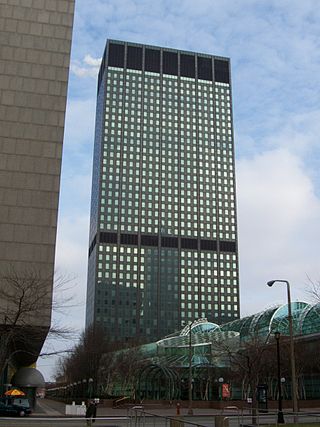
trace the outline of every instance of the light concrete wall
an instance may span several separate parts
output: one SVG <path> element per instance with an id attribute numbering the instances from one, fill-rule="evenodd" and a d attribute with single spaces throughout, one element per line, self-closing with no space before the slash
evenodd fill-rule
<path id="1" fill-rule="evenodd" d="M 73 20 L 74 8 L 74 0 L 0 0 L 0 275 L 10 267 L 17 271 L 24 271 L 31 268 L 41 272 L 44 276 L 53 275 L 62 148 Z M 46 319 L 49 325 L 50 319 L 49 313 Z M 0 299 L 2 306 L 6 303 Z"/>

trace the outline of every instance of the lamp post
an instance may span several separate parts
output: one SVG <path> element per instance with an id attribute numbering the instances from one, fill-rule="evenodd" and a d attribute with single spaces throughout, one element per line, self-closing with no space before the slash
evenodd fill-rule
<path id="1" fill-rule="evenodd" d="M 189 324 L 189 370 L 188 389 L 188 415 L 193 415 L 192 403 L 192 339 L 191 330 L 193 323 L 193 322 Z"/>
<path id="2" fill-rule="evenodd" d="M 82 397 L 85 398 L 86 392 L 86 385 L 87 381 L 86 379 L 82 379 Z"/>
<path id="3" fill-rule="evenodd" d="M 281 383 L 280 362 L 280 347 L 279 343 L 280 339 L 280 332 L 276 331 L 275 334 L 277 353 L 277 365 L 278 395 L 278 424 L 283 424 L 284 422 L 284 417 L 282 409 L 282 396 Z"/>
<path id="4" fill-rule="evenodd" d="M 89 399 L 91 399 L 92 395 L 93 380 L 94 379 L 90 378 L 88 380 L 88 389 Z"/>
<path id="5" fill-rule="evenodd" d="M 219 377 L 218 381 L 219 383 L 219 400 L 223 401 L 221 400 L 223 400 L 223 395 L 222 390 L 224 379 L 223 377 Z"/>
<path id="6" fill-rule="evenodd" d="M 296 389 L 296 378 L 295 363 L 294 348 L 293 331 L 293 327 L 292 314 L 291 305 L 290 286 L 288 280 L 283 280 L 275 279 L 277 280 L 268 281 L 267 284 L 270 288 L 277 282 L 285 283 L 287 287 L 288 312 L 289 329 L 290 345 L 291 372 L 292 394 L 294 421 L 297 422 L 297 415 L 298 409 Z"/>

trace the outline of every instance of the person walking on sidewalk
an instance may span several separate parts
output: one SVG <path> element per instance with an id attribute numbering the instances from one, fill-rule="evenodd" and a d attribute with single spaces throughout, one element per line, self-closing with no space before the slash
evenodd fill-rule
<path id="1" fill-rule="evenodd" d="M 86 412 L 87 426 L 92 426 L 92 422 L 93 424 L 95 421 L 96 416 L 97 412 L 97 405 L 95 402 L 91 401 L 89 404 L 87 409 Z"/>

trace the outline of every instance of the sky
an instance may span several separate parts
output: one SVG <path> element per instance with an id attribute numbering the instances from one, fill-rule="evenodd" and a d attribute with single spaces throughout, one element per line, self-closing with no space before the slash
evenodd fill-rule
<path id="1" fill-rule="evenodd" d="M 286 303 L 286 290 L 283 283 L 270 288 L 266 286 L 266 281 L 277 278 L 290 281 L 292 300 L 310 300 L 306 290 L 309 280 L 320 281 L 319 253 L 320 229 L 320 173 L 319 169 L 320 143 L 320 90 L 320 8 L 317 0 L 154 0 L 76 0 L 64 142 L 56 256 L 56 271 L 72 278 L 75 305 L 62 320 L 80 331 L 84 328 L 90 202 L 97 77 L 101 57 L 108 38 L 231 57 L 232 84 L 235 143 L 240 273 L 240 300 L 241 316 L 252 314 L 276 304 Z M 39 367 L 47 379 L 53 374 L 55 359 L 40 359 Z M 52 350 L 70 348 L 70 341 L 63 343 L 47 343 L 46 348 Z"/>

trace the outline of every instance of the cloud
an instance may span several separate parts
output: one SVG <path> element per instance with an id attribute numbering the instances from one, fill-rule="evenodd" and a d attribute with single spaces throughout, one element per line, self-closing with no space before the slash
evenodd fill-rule
<path id="1" fill-rule="evenodd" d="M 64 150 L 70 150 L 70 155 L 73 155 L 80 150 L 84 150 L 87 151 L 92 150 L 94 139 L 95 114 L 96 104 L 95 93 L 89 98 L 84 97 L 78 98 L 72 98 L 68 100 L 66 114 L 65 137 L 66 142 L 64 146 Z"/>
<path id="2" fill-rule="evenodd" d="M 76 61 L 71 62 L 70 69 L 70 71 L 78 77 L 83 78 L 87 77 L 96 78 L 98 74 L 100 66 L 101 60 L 101 58 L 93 58 L 90 54 L 86 54 L 82 61 Z"/>
<path id="3" fill-rule="evenodd" d="M 60 197 L 59 216 L 59 222 L 71 217 L 75 218 L 80 217 L 85 213 L 89 212 L 90 204 L 92 162 L 94 139 L 95 107 L 95 99 L 69 99 L 67 106 L 65 133 L 65 141 L 63 149 Z M 61 234 L 58 229 L 58 236 Z M 78 230 L 82 233 L 84 231 Z"/>
<path id="4" fill-rule="evenodd" d="M 102 58 L 93 58 L 91 55 L 87 54 L 84 58 L 84 62 L 89 65 L 93 67 L 100 67 L 101 62 Z"/>
<path id="5" fill-rule="evenodd" d="M 89 214 L 75 216 L 64 216 L 59 223 L 59 231 L 56 249 L 56 267 L 58 271 L 65 272 L 67 271 L 70 276 L 74 278 L 78 285 L 78 290 L 77 294 L 80 301 L 84 304 L 84 298 L 86 287 L 87 259 L 87 252 L 89 231 Z"/>
<path id="6" fill-rule="evenodd" d="M 96 68 L 88 68 L 82 67 L 76 64 L 72 63 L 70 66 L 70 71 L 78 77 L 82 78 L 83 77 L 89 77 L 96 78 L 97 74 L 99 70 Z"/>
<path id="7" fill-rule="evenodd" d="M 306 298 L 304 291 L 307 273 L 312 277 L 317 277 L 320 273 L 318 269 L 318 242 L 320 238 L 320 201 L 315 193 L 313 184 L 300 158 L 285 149 L 276 149 L 248 158 L 239 159 L 237 166 L 239 239 L 242 304 L 243 314 L 248 314 L 264 308 L 267 301 L 282 302 L 286 301 L 285 289 L 275 287 L 271 290 L 265 286 L 267 281 L 276 278 L 282 278 L 291 281 L 293 298 Z"/>

